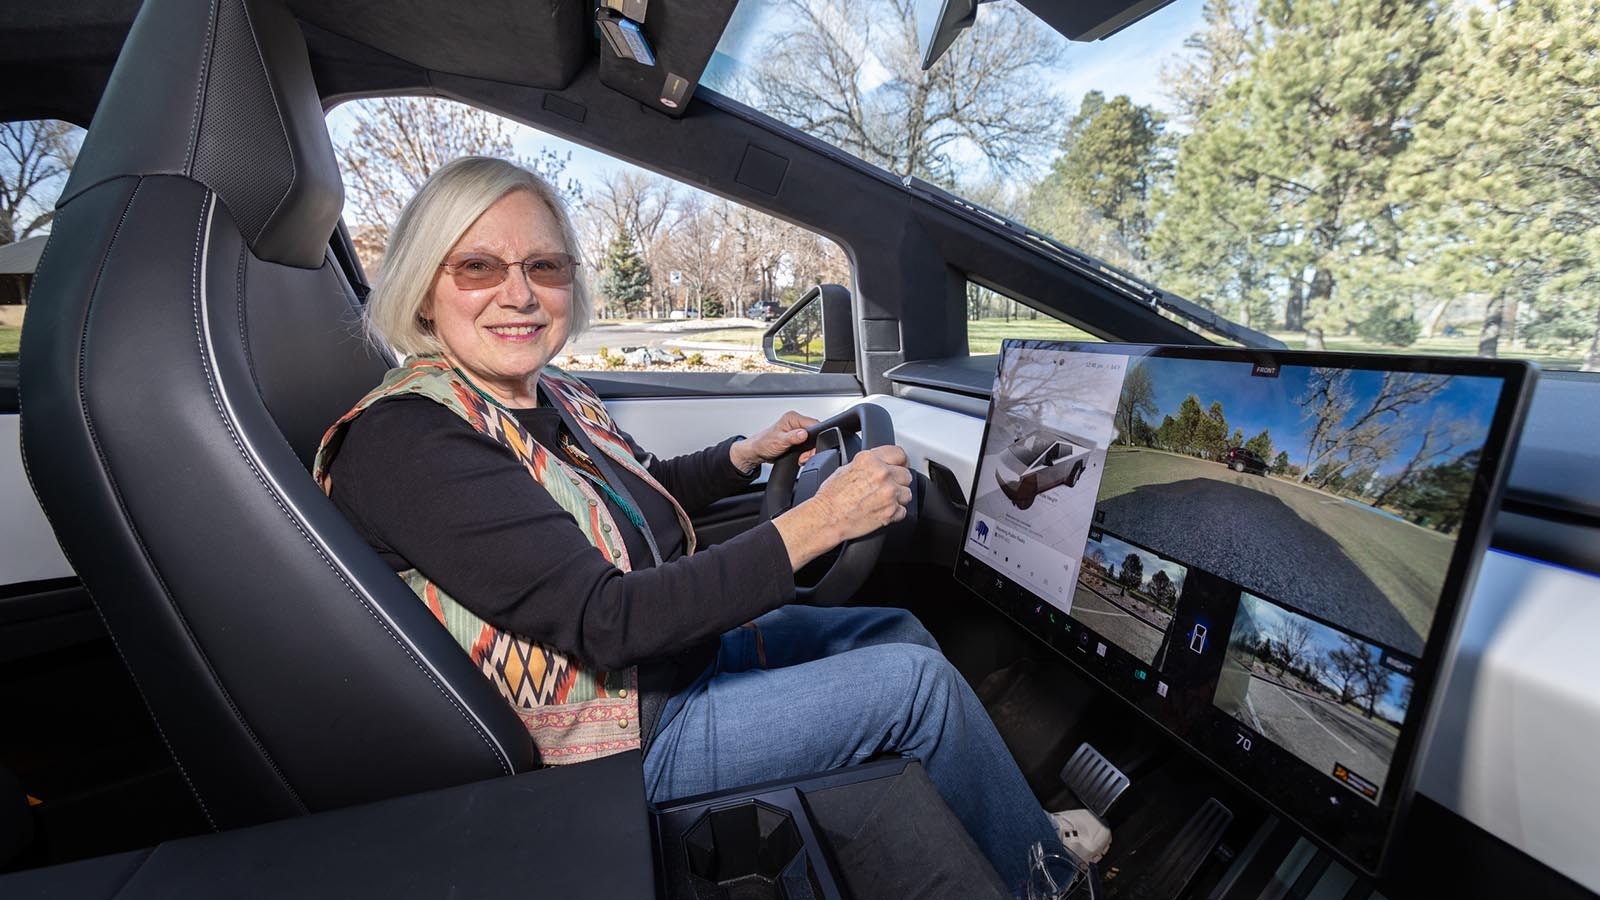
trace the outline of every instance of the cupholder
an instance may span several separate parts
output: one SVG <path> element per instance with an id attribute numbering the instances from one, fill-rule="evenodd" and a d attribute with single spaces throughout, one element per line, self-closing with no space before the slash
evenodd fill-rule
<path id="1" fill-rule="evenodd" d="M 739 803 L 707 811 L 684 833 L 683 840 L 696 900 L 813 900 L 823 895 L 808 859 L 799 829 L 790 812 L 751 799 Z"/>

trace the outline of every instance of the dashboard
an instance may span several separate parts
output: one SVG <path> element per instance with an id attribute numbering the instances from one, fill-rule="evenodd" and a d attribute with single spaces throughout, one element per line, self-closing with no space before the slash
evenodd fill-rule
<path id="1" fill-rule="evenodd" d="M 1600 664 L 1590 651 L 1590 635 L 1600 634 L 1600 534 L 1584 518 L 1558 522 L 1535 501 L 1549 494 L 1568 508 L 1600 510 L 1600 479 L 1593 479 L 1580 434 L 1584 422 L 1600 421 L 1600 401 L 1590 377 L 1544 372 L 1532 402 L 1502 508 L 1465 609 L 1454 660 L 1443 678 L 1438 716 L 1431 739 L 1422 750 L 1417 792 L 1591 891 L 1600 892 L 1600 860 L 1593 852 L 1591 836 L 1600 833 L 1600 772 L 1588 763 L 1589 749 L 1600 742 L 1600 698 L 1590 686 L 1600 681 Z M 890 411 L 900 443 L 918 472 L 941 466 L 964 491 L 977 474 L 996 356 L 905 363 L 891 372 L 894 392 L 864 397 Z M 625 427 L 663 456 L 699 448 L 701 433 L 682 427 L 681 405 L 676 401 L 608 399 L 608 406 Z M 762 422 L 779 403 L 825 417 L 864 398 L 825 396 L 714 400 L 721 423 Z M 984 603 L 952 580 L 950 597 L 956 602 Z"/>
<path id="2" fill-rule="evenodd" d="M 1591 891 L 1600 892 L 1600 860 L 1592 851 L 1592 836 L 1600 832 L 1600 775 L 1589 762 L 1590 749 L 1600 742 L 1600 699 L 1590 686 L 1600 680 L 1589 637 L 1600 632 L 1600 566 L 1593 557 L 1600 545 L 1588 509 L 1600 509 L 1600 480 L 1592 479 L 1583 423 L 1600 421 L 1600 398 L 1585 377 L 1546 372 L 1536 392 L 1504 504 L 1465 613 L 1455 659 L 1445 677 L 1437 726 L 1422 754 L 1418 793 Z M 976 357 L 903 364 L 893 372 L 893 392 L 864 398 L 888 409 L 914 469 L 946 468 L 964 491 L 976 475 L 996 358 Z M 797 392 L 788 396 L 704 396 L 681 400 L 608 398 L 608 406 L 626 429 L 663 456 L 699 448 L 705 430 L 687 426 L 684 411 L 691 408 L 723 428 L 760 427 L 777 408 L 791 407 L 824 417 L 862 400 L 859 395 Z M 15 416 L 1 416 L 0 488 L 14 490 L 13 513 L 4 520 L 23 540 L 7 542 L 0 564 L 21 566 L 38 579 L 72 576 L 32 501 L 16 452 Z M 984 603 L 952 581 L 950 597 L 959 602 Z M 1548 513 L 1547 497 L 1568 512 L 1564 521 Z"/>

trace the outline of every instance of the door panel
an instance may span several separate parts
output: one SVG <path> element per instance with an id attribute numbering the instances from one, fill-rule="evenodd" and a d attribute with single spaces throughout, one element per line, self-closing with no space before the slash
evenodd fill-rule
<path id="1" fill-rule="evenodd" d="M 665 459 L 699 450 L 735 434 L 749 435 L 771 424 L 789 408 L 822 420 L 861 400 L 861 388 L 852 376 L 799 373 L 737 373 L 728 375 L 692 373 L 617 373 L 587 372 L 578 374 L 600 394 L 616 421 L 640 446 Z M 724 541 L 758 524 L 764 474 L 749 491 L 719 500 L 692 517 L 701 548 Z"/>
<path id="2" fill-rule="evenodd" d="M 580 373 L 606 401 L 607 408 L 618 422 L 641 446 L 660 457 L 670 457 L 701 449 L 734 434 L 751 434 L 772 424 L 785 410 L 792 409 L 821 419 L 847 408 L 861 399 L 859 386 L 854 394 L 823 393 L 698 395 L 685 392 L 656 394 L 647 398 L 627 398 L 609 375 L 604 379 Z M 774 376 L 799 381 L 809 376 Z"/>

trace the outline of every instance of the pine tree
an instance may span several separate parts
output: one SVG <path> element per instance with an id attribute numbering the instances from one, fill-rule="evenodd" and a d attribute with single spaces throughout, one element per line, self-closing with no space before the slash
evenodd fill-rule
<path id="1" fill-rule="evenodd" d="M 624 227 L 615 236 L 607 246 L 604 258 L 604 273 L 600 287 L 602 294 L 626 316 L 631 317 L 638 315 L 645 300 L 651 284 L 651 272 L 638 251 L 632 233 Z"/>
<path id="2" fill-rule="evenodd" d="M 1407 148 L 1411 126 L 1437 90 L 1426 76 L 1446 46 L 1449 31 L 1439 23 L 1439 7 L 1430 0 L 1344 0 L 1338 4 L 1264 0 L 1249 49 L 1250 69 L 1229 81 L 1218 98 L 1198 119 L 1179 156 L 1173 198 L 1162 210 L 1162 234 L 1153 240 L 1166 268 L 1202 284 L 1218 271 L 1239 270 L 1232 284 L 1220 286 L 1248 310 L 1258 306 L 1264 290 L 1283 299 L 1285 327 L 1307 331 L 1309 345 L 1319 346 L 1324 329 L 1345 329 L 1363 320 L 1369 299 L 1359 288 L 1376 262 L 1395 258 L 1397 210 L 1387 191 L 1395 160 Z"/>
<path id="3" fill-rule="evenodd" d="M 1444 91 L 1417 128 L 1417 139 L 1403 160 L 1407 175 L 1396 187 L 1413 206 L 1405 218 L 1411 248 L 1424 277 L 1442 296 L 1481 296 L 1484 310 L 1479 354 L 1496 356 L 1502 340 L 1514 337 L 1520 306 L 1529 320 L 1528 339 L 1588 342 L 1586 370 L 1600 369 L 1600 146 L 1600 6 L 1563 0 L 1521 0 L 1489 10 L 1470 9 L 1441 76 Z"/>
<path id="4" fill-rule="evenodd" d="M 1135 104 L 1124 94 L 1107 100 L 1100 91 L 1091 91 L 1084 95 L 1077 112 L 1069 122 L 1059 155 L 1048 174 L 1034 190 L 1028 204 L 1027 222 L 1034 228 L 1060 238 L 1104 260 L 1139 272 L 1151 223 L 1151 199 L 1168 166 L 1164 117 L 1152 108 Z"/>

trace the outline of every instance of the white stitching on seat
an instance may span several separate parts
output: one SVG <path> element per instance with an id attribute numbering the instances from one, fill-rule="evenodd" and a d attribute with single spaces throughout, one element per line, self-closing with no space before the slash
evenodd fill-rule
<path id="1" fill-rule="evenodd" d="M 195 640 L 181 611 L 174 602 L 174 608 L 188 633 L 195 651 L 204 662 L 217 690 L 259 754 L 299 809 L 309 813 L 308 808 L 238 708 L 200 644 Z M 206 252 L 201 247 L 209 248 L 209 228 L 216 205 L 214 192 L 206 190 L 203 195 L 202 203 L 197 225 L 191 280 L 191 293 L 196 311 L 194 318 L 197 334 L 201 323 L 198 310 L 203 294 L 202 276 Z M 209 370 L 202 363 L 202 369 L 210 382 Z"/>
<path id="2" fill-rule="evenodd" d="M 216 209 L 214 201 L 207 212 L 205 247 L 196 261 L 195 325 L 204 372 L 214 405 L 236 448 L 268 495 L 329 569 L 445 698 L 463 717 L 497 758 L 503 774 L 513 774 L 509 756 L 470 707 L 439 676 L 393 622 L 383 615 L 333 561 L 324 549 L 324 542 L 312 535 L 303 524 L 304 519 L 291 511 L 285 501 L 282 490 L 270 482 L 258 461 L 258 455 L 246 447 L 231 411 L 231 406 L 222 394 L 220 378 L 214 377 L 215 357 L 211 350 L 209 331 L 204 322 L 209 320 L 209 305 L 200 271 L 207 266 L 201 260 L 209 257 L 210 224 Z"/>
<path id="3" fill-rule="evenodd" d="M 85 393 L 86 375 L 84 368 L 88 332 L 87 321 L 111 249 L 115 246 L 132 205 L 144 181 L 140 177 L 130 194 L 95 274 L 78 331 L 80 341 L 76 381 L 79 404 L 84 426 L 95 453 L 106 473 L 109 486 L 124 518 L 128 518 L 126 505 L 114 480 L 88 411 L 88 400 Z M 215 832 L 218 826 L 207 804 L 175 750 L 159 718 L 155 715 L 147 693 L 134 667 L 130 665 L 115 631 L 110 625 L 99 603 L 94 602 L 95 610 L 151 716 L 159 737 L 200 809 L 209 827 Z M 156 572 L 143 543 L 135 533 L 133 537 L 147 565 L 165 592 L 166 587 Z M 25 474 L 37 495 L 37 486 L 28 463 L 28 457 L 24 446 L 22 456 Z M 61 545 L 63 555 L 75 572 L 81 572 L 67 546 Z M 51 244 L 47 243 L 36 270 L 48 271 L 45 266 Z M 49 510 L 41 503 L 41 509 L 53 531 L 57 530 Z M 59 211 L 55 225 L 60 226 L 63 219 Z M 85 583 L 83 588 L 93 598 L 93 593 Z M 19 410 L 21 396 L 19 384 Z"/>

